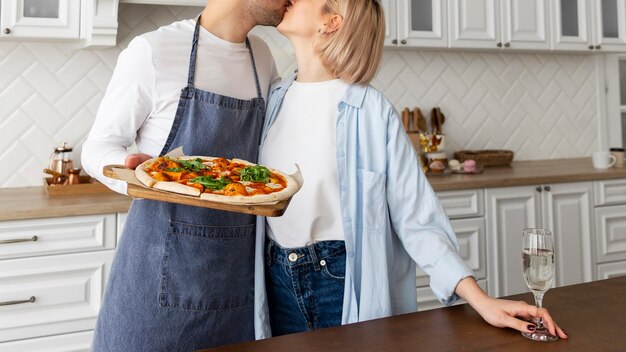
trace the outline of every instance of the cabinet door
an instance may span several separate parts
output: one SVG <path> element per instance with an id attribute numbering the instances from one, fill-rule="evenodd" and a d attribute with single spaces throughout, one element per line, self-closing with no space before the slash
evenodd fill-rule
<path id="1" fill-rule="evenodd" d="M 396 0 L 380 0 L 385 13 L 385 25 L 386 25 L 384 46 L 397 46 L 398 43 L 397 38 L 397 25 L 396 18 L 397 20 L 396 5 L 397 7 Z"/>
<path id="2" fill-rule="evenodd" d="M 591 223 L 591 218 L 593 209 L 592 200 L 592 182 L 583 182 L 581 183 L 571 183 L 555 184 L 543 187 L 543 227 L 552 230 L 555 247 L 555 286 L 560 286 L 580 283 L 592 280 L 593 273 Z"/>
<path id="3" fill-rule="evenodd" d="M 401 46 L 434 47 L 448 47 L 447 26 L 446 1 L 436 0 L 409 0 L 407 1 L 402 1 L 398 4 L 399 8 L 398 14 L 399 42 Z"/>
<path id="4" fill-rule="evenodd" d="M 626 0 L 592 0 L 594 11 L 594 42 L 596 50 L 609 51 L 626 51 Z"/>
<path id="5" fill-rule="evenodd" d="M 552 36 L 552 50 L 575 50 L 582 51 L 594 50 L 594 45 L 592 35 L 592 5 L 586 0 L 551 0 L 553 8 L 552 15 L 552 26 L 551 30 Z"/>
<path id="6" fill-rule="evenodd" d="M 612 278 L 626 275 L 626 261 L 621 261 L 623 262 L 618 262 L 605 264 L 601 264 L 597 266 L 597 279 L 599 280 Z"/>
<path id="7" fill-rule="evenodd" d="M 465 48 L 497 48 L 502 46 L 500 29 L 501 25 L 500 6 L 500 0 L 450 0 L 450 14 L 449 18 L 450 24 L 450 47 Z"/>
<path id="8" fill-rule="evenodd" d="M 0 261 L 0 323 L 0 342 L 10 341 L 90 330 L 94 328 L 115 251 L 104 251 L 20 259 L 4 260 Z"/>
<path id="9" fill-rule="evenodd" d="M 2 30 L 0 36 L 7 38 L 27 38 L 50 39 L 79 39 L 80 15 L 80 0 L 2 0 L 2 10 L 0 22 L 2 26 Z"/>
<path id="10" fill-rule="evenodd" d="M 93 338 L 93 331 L 85 331 L 77 333 L 58 335 L 40 338 L 15 341 L 4 343 L 0 343 L 0 351 L 7 352 L 85 352 L 89 352 L 91 343 Z"/>
<path id="11" fill-rule="evenodd" d="M 550 49 L 550 45 L 548 33 L 548 17 L 549 11 L 548 4 L 548 0 L 504 0 L 502 3 L 503 7 L 502 12 L 502 40 L 504 48 L 525 49 L 539 49 L 546 50 Z"/>
<path id="12" fill-rule="evenodd" d="M 457 237 L 459 245 L 459 255 L 464 261 L 474 272 L 477 279 L 483 279 L 487 277 L 485 247 L 485 227 L 484 218 L 478 218 L 451 220 L 452 227 Z M 429 286 L 429 278 L 425 272 L 418 268 L 417 271 L 417 286 Z"/>
<path id="13" fill-rule="evenodd" d="M 598 263 L 604 263 L 613 261 L 626 260 L 626 205 L 618 205 L 620 206 L 597 207 L 595 210 L 595 217 L 596 221 L 595 225 L 596 245 L 596 258 Z"/>
<path id="14" fill-rule="evenodd" d="M 523 228 L 541 226 L 541 195 L 534 186 L 524 186 L 520 187 L 492 188 L 485 190 L 486 210 L 488 275 L 489 292 L 497 296 L 517 294 L 529 291 L 522 276 L 521 259 L 522 233 Z"/>

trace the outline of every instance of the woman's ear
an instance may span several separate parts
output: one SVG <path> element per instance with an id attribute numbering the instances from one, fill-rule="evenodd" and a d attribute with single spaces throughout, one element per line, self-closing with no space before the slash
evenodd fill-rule
<path id="1" fill-rule="evenodd" d="M 341 27 L 343 20 L 342 16 L 338 15 L 331 15 L 326 24 L 326 29 L 325 34 L 328 34 L 336 32 Z"/>

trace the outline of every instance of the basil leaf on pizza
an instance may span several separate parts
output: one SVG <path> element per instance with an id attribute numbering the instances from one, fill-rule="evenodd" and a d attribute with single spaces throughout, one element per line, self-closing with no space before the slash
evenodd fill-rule
<path id="1" fill-rule="evenodd" d="M 240 177 L 242 181 L 260 182 L 267 183 L 271 173 L 265 166 L 259 165 L 251 166 L 243 168 L 240 172 Z"/>
<path id="2" fill-rule="evenodd" d="M 299 188 L 297 182 L 290 176 L 277 170 L 261 165 L 257 165 L 244 160 L 199 156 L 184 156 L 175 158 L 167 157 L 154 158 L 143 163 L 136 168 L 135 174 L 140 181 L 148 187 L 185 195 L 199 197 L 206 200 L 235 204 L 248 204 L 274 202 L 290 198 Z"/>

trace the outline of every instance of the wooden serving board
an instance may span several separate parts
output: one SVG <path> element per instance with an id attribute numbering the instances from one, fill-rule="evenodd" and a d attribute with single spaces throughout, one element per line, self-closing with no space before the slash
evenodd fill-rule
<path id="1" fill-rule="evenodd" d="M 130 197 L 137 198 L 148 199 L 167 202 L 187 205 L 214 209 L 249 214 L 271 217 L 282 216 L 292 198 L 287 199 L 274 204 L 250 205 L 243 205 L 227 204 L 211 201 L 201 199 L 197 197 L 173 193 L 128 183 L 127 192 Z M 126 169 L 124 165 L 108 165 L 103 168 L 103 173 L 106 177 L 121 180 L 113 169 L 115 168 Z"/>

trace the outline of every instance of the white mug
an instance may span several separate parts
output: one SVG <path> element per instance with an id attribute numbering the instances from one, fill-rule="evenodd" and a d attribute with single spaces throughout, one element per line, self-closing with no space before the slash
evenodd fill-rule
<path id="1" fill-rule="evenodd" d="M 607 151 L 600 151 L 598 152 L 594 152 L 592 155 L 592 160 L 594 168 L 599 169 L 606 169 L 611 167 L 615 164 L 616 160 L 616 157 L 612 155 Z"/>

